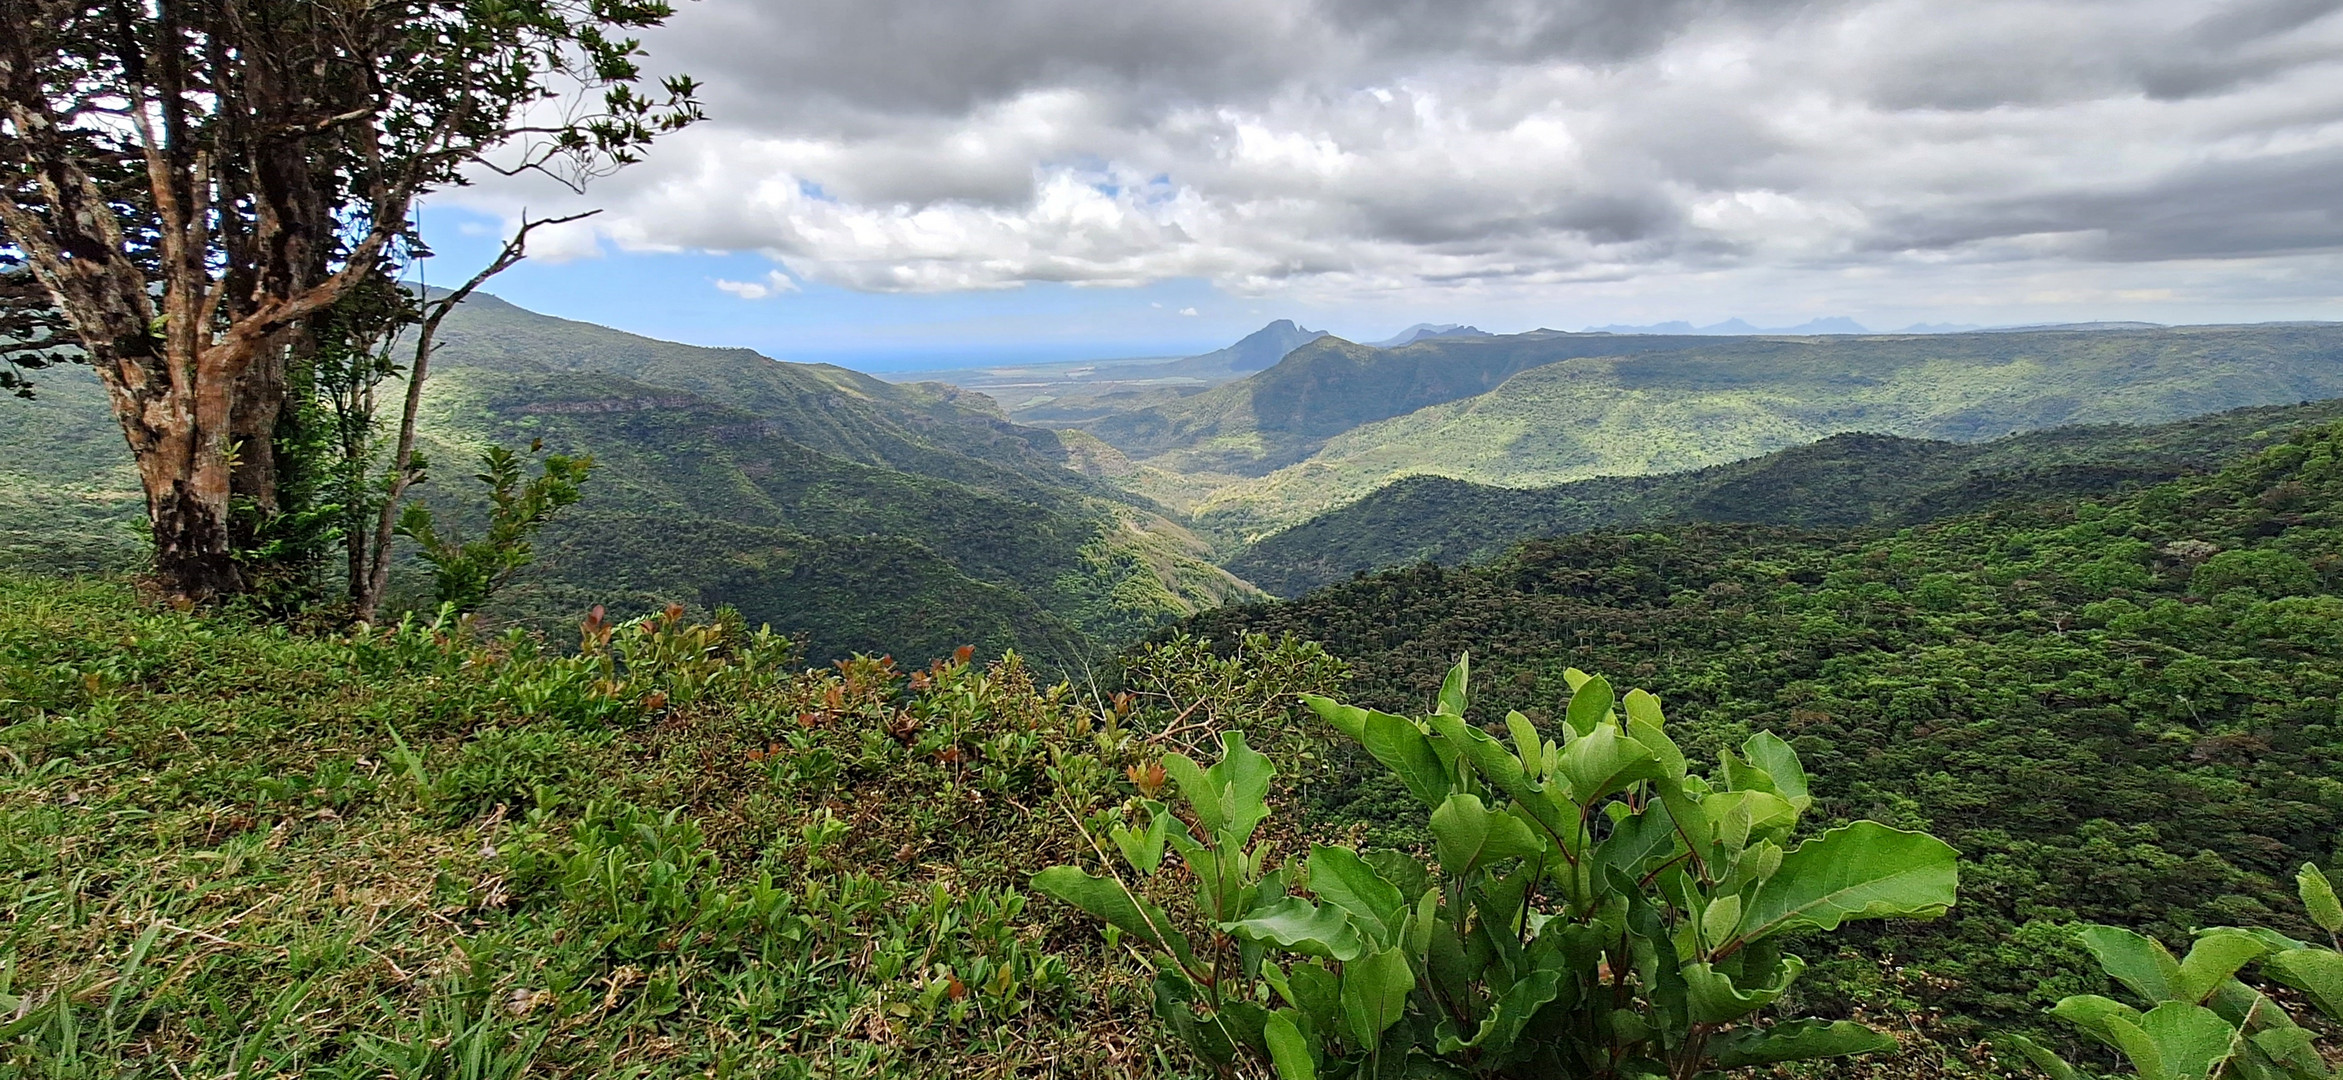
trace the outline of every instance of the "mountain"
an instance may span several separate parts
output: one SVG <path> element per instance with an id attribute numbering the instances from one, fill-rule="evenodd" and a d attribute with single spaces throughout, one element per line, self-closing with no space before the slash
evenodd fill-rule
<path id="1" fill-rule="evenodd" d="M 1375 348 L 1395 348 L 1431 338 L 1454 337 L 1486 337 L 1491 335 L 1474 327 L 1461 324 L 1442 324 L 1418 323 L 1392 337 L 1369 344 Z"/>
<path id="2" fill-rule="evenodd" d="M 1736 317 L 1702 327 L 1681 320 L 1647 325 L 1617 324 L 1588 328 L 1588 333 L 1733 336 L 1754 335 L 1792 335 L 1867 334 L 1872 332 L 1847 317 L 1829 317 L 1817 318 L 1795 326 L 1775 328 L 1759 328 L 1740 318 Z"/>
<path id="3" fill-rule="evenodd" d="M 1291 378 L 1313 392 L 1273 412 L 1259 404 L 1288 367 L 1313 356 L 1326 342 L 1300 349 L 1280 367 L 1179 403 L 1193 417 L 1208 402 L 1230 406 L 1182 438 L 1128 439 L 1125 434 L 1145 413 L 1093 424 L 1091 430 L 1145 465 L 1152 456 L 1175 462 L 1224 460 L 1244 454 L 1275 471 L 1227 480 L 1189 503 L 1205 526 L 1222 535 L 1263 535 L 1354 500 L 1402 476 L 1425 473 L 1519 488 L 1608 475 L 1641 475 L 1723 464 L 1853 430 L 1965 442 L 2067 424 L 2154 423 L 2231 408 L 2343 397 L 2343 323 L 2122 330 L 1728 339 L 1576 336 L 1527 341 L 1429 342 L 1362 357 L 1333 385 Z M 1507 356 L 1520 367 L 1486 390 L 1347 428 L 1342 422 L 1433 395 L 1412 371 L 1441 371 L 1446 394 L 1504 369 L 1473 361 L 1482 355 Z M 1249 391 L 1256 402 L 1248 412 L 1234 408 Z M 1248 438 L 1236 426 L 1248 420 L 1259 430 Z"/>
<path id="4" fill-rule="evenodd" d="M 1249 335 L 1227 348 L 1173 362 L 1169 368 L 1209 372 L 1249 373 L 1273 366 L 1297 347 L 1327 336 L 1327 332 L 1303 329 L 1291 320 L 1280 319 Z"/>
<path id="5" fill-rule="evenodd" d="M 1429 475 L 1408 476 L 1349 504 L 1249 544 L 1224 562 L 1228 569 L 1272 594 L 1289 597 L 1365 572 L 1422 561 L 1453 565 L 1495 557 L 1517 542 L 1605 528 L 1636 530 L 1691 522 L 1748 523 L 1808 528 L 1915 524 L 2002 503 L 2097 497 L 2215 467 L 2296 428 L 2343 420 L 2343 399 L 2301 405 L 2248 408 L 2146 428 L 2117 425 L 2056 428 L 1972 444 L 1868 434 L 1844 434 L 1744 461 L 1688 472 L 1632 477 L 1606 477 L 1535 488 L 1502 488 Z"/>
<path id="6" fill-rule="evenodd" d="M 1474 721 L 1489 723 L 1513 710 L 1558 739 L 1576 668 L 1658 695 L 1688 751 L 1734 745 L 1762 730 L 1793 744 L 1814 776 L 1812 819 L 1819 825 L 1864 817 L 1939 835 L 1962 853 L 1960 903 L 1936 923 L 1884 924 L 1864 933 L 1863 955 L 1819 961 L 1798 983 L 1809 1007 L 1849 1008 L 1891 962 L 1925 1008 L 1990 1032 L 2036 1017 L 2044 999 L 2086 988 L 2060 973 L 2097 972 L 2074 940 L 2075 922 L 2107 922 L 2180 943 L 2201 926 L 2267 926 L 2294 935 L 2316 934 L 2294 892 L 2299 867 L 2333 860 L 2343 798 L 2328 781 L 2343 753 L 2343 558 L 2343 424 L 2297 432 L 2222 468 L 2117 497 L 1988 510 L 1907 529 L 1824 530 L 1702 524 L 1607 530 L 1530 543 L 1487 565 L 1456 569 L 1423 564 L 1334 585 L 1296 601 L 1215 609 L 1183 623 L 1178 632 L 1227 644 L 1248 633 L 1296 634 L 1351 662 L 1345 703 L 1406 714 L 1428 712 L 1450 664 L 1470 651 Z M 1361 753 L 1331 759 L 1305 798 L 1331 835 L 1355 827 L 1392 846 L 1424 844 L 1416 798 Z"/>
<path id="7" fill-rule="evenodd" d="M 637 611 L 677 600 L 700 606 L 734 605 L 749 621 L 808 636 L 816 657 L 895 651 L 922 659 L 968 643 L 990 650 L 1015 647 L 1051 664 L 1076 664 L 1170 619 L 1249 592 L 1207 560 L 1207 549 L 1171 514 L 1075 467 L 1081 460 L 1056 433 L 1010 422 L 989 398 L 937 383 L 893 384 L 833 366 L 780 363 L 746 350 L 684 346 L 529 312 L 491 297 L 474 296 L 446 322 L 423 417 L 423 448 L 436 470 L 417 496 L 465 527 L 478 521 L 481 497 L 466 477 L 479 450 L 493 442 L 593 454 L 599 464 L 581 505 L 550 527 L 538 544 L 540 559 L 489 613 L 531 626 L 556 627 L 596 603 Z M 0 563 L 61 569 L 121 567 L 137 559 L 138 490 L 94 377 L 68 369 L 44 381 L 38 402 L 11 402 L 0 440 Z M 406 567 L 399 599 L 417 603 L 418 578 Z"/>
<path id="8" fill-rule="evenodd" d="M 1193 356 L 1007 365 L 974 369 L 912 373 L 891 377 L 895 382 L 930 381 L 986 394 L 999 400 L 1013 419 L 1029 424 L 1064 425 L 1180 397 L 1272 366 L 1295 348 L 1327 335 L 1281 318 L 1228 347 Z"/>

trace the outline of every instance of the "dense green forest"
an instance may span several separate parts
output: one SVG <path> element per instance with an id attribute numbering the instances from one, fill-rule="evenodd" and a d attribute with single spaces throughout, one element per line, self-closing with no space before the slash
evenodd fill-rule
<path id="1" fill-rule="evenodd" d="M 1942 922 L 1875 932 L 1807 985 L 1808 994 L 1845 995 L 1877 979 L 1873 958 L 1895 956 L 1914 1009 L 1941 1009 L 1969 1031 L 2016 1023 L 2075 987 L 2071 922 L 2109 921 L 2177 942 L 2198 926 L 2242 924 L 2311 933 L 2292 899 L 2295 867 L 2336 859 L 2343 806 L 2343 487 L 2343 427 L 2300 432 L 2225 468 L 2109 498 L 1994 509 L 1901 529 L 1820 530 L 1699 523 L 1601 531 L 1525 543 L 1492 563 L 1459 569 L 1423 564 L 1332 586 L 1292 602 L 1224 608 L 1192 619 L 1184 631 L 1225 642 L 1247 632 L 1305 634 L 1353 664 L 1352 697 L 1390 711 L 1425 708 L 1455 654 L 1471 649 L 1484 702 L 1551 724 L 1569 695 L 1565 669 L 1602 670 L 1651 690 L 1698 732 L 1686 745 L 1714 749 L 1775 731 L 1833 783 L 1814 792 L 1823 819 L 1871 818 L 1935 832 L 1962 850 L 1962 903 Z M 1404 793 L 1352 760 L 1350 776 L 1311 788 L 1317 814 L 1408 841 Z"/>
<path id="2" fill-rule="evenodd" d="M 1493 558 L 1518 541 L 1605 528 L 1636 529 L 1663 523 L 1728 522 L 1814 527 L 1915 524 L 2008 501 L 2031 502 L 2110 495 L 2124 489 L 2219 467 L 2291 428 L 2343 418 L 2343 399 L 2323 402 L 2241 409 L 2154 426 L 2097 425 L 2062 427 L 1969 444 L 1852 433 L 1746 460 L 1684 473 L 1600 478 L 1536 488 L 1505 488 L 1428 475 L 1403 478 L 1366 497 L 1244 546 L 1223 562 L 1230 570 L 1277 596 L 1293 596 L 1355 574 L 1425 560 L 1450 565 Z"/>
<path id="3" fill-rule="evenodd" d="M 476 454 L 493 443 L 593 454 L 599 466 L 578 511 L 548 528 L 538 562 L 488 612 L 539 627 L 561 626 L 595 603 L 636 611 L 678 600 L 703 606 L 730 604 L 755 620 L 807 636 L 818 656 L 894 651 L 929 655 L 971 642 L 994 654 L 1014 646 L 1054 665 L 1076 666 L 1177 616 L 1247 593 L 1171 515 L 1067 466 L 1069 451 L 1054 433 L 1007 422 L 989 399 L 936 384 L 896 385 L 835 367 L 777 363 L 747 351 L 686 347 L 527 312 L 488 296 L 474 296 L 449 319 L 425 406 L 422 446 L 437 469 L 417 497 L 462 524 L 480 516 L 483 493 L 468 479 Z M 84 372 L 63 368 L 44 380 L 35 401 L 8 401 L 0 444 L 0 566 L 79 571 L 133 568 L 142 554 L 138 484 L 100 390 Z M 419 604 L 420 575 L 409 574 L 401 600 Z"/>

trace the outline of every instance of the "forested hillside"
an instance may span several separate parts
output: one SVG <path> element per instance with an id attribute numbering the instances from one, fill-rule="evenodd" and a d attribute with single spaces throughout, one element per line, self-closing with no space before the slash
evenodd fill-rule
<path id="1" fill-rule="evenodd" d="M 1176 616 L 1246 593 L 1246 586 L 1211 565 L 1201 544 L 1153 506 L 1068 467 L 1068 450 L 1054 433 L 1009 423 L 989 399 L 936 384 L 896 385 L 834 367 L 777 363 L 747 351 L 680 346 L 532 313 L 478 296 L 449 319 L 425 401 L 424 448 L 435 469 L 417 496 L 461 524 L 477 516 L 483 493 L 469 478 L 478 452 L 493 443 L 592 454 L 600 465 L 578 510 L 547 529 L 538 561 L 489 613 L 542 626 L 562 625 L 598 602 L 625 611 L 676 602 L 737 606 L 751 620 L 809 636 L 816 654 L 944 652 L 960 644 L 1023 649 L 1051 663 L 1075 664 Z M 64 368 L 45 380 L 37 400 L 0 403 L 12 423 L 0 426 L 0 556 L 5 565 L 55 569 L 126 569 L 138 560 L 140 501 L 119 433 L 87 373 Z M 402 600 L 419 604 L 412 577 Z"/>
<path id="2" fill-rule="evenodd" d="M 1225 562 L 1229 569 L 1275 595 L 1292 596 L 1361 572 L 1428 560 L 1449 565 L 1495 557 L 1515 542 L 1608 527 L 1634 529 L 1662 523 L 1730 522 L 1812 527 L 1915 524 L 2000 503 L 2091 497 L 2218 467 L 2293 428 L 2343 418 L 2343 399 L 2316 403 L 2243 409 L 2160 425 L 2066 426 L 1970 444 L 1853 433 L 1739 462 L 1683 473 L 1593 479 L 1535 488 L 1504 488 L 1424 474 L 1399 480 L 1357 501 L 1246 545 Z"/>
<path id="3" fill-rule="evenodd" d="M 1809 531 L 1763 526 L 1690 525 L 1589 533 L 1527 544 L 1494 563 L 1460 570 L 1422 564 L 1323 589 L 1297 601 L 1222 609 L 1191 620 L 1186 630 L 1225 641 L 1243 632 L 1304 633 L 1353 664 L 1360 703 L 1392 710 L 1424 709 L 1455 654 L 1471 649 L 1484 702 L 1551 724 L 1569 695 L 1564 669 L 1600 670 L 1652 690 L 1700 733 L 1691 742 L 1711 751 L 1759 730 L 1778 732 L 1831 784 L 1814 792 L 1824 818 L 1869 817 L 1933 831 L 1963 851 L 1961 905 L 1944 921 L 1867 938 L 1866 952 L 1902 962 L 1914 1008 L 1941 1008 L 1975 1026 L 2013 1023 L 2074 988 L 2071 920 L 2113 921 L 2176 942 L 2197 926 L 2247 924 L 2308 933 L 2292 895 L 2295 867 L 2336 858 L 2343 817 L 2343 459 L 2343 426 L 2303 432 L 2212 475 L 2183 478 L 2117 498 L 1988 511 L 1895 531 Z M 1404 838 L 1406 796 L 1370 770 L 1313 788 L 1320 813 Z M 1836 966 L 1813 990 L 1877 978 L 1864 961 Z"/>
<path id="4" fill-rule="evenodd" d="M 1703 339 L 1702 346 L 1629 355 L 1585 353 L 1585 337 L 1425 342 L 1391 354 L 1428 349 L 1468 358 L 1470 349 L 1507 350 L 1551 356 L 1487 390 L 1334 430 L 1342 411 L 1311 397 L 1302 408 L 1329 419 L 1311 430 L 1320 444 L 1268 476 L 1222 483 L 1194 503 L 1203 523 L 1227 535 L 1260 535 L 1356 499 L 1399 477 L 1424 473 L 1505 486 L 1532 486 L 1595 477 L 1678 471 L 1751 457 L 1851 430 L 1966 442 L 2065 424 L 2156 423 L 2242 406 L 2281 404 L 2343 396 L 2343 324 L 2276 324 L 2256 326 L 1853 337 Z M 1351 394 L 1413 402 L 1408 380 L 1358 379 Z M 1276 369 L 1215 393 L 1268 388 Z M 1264 420 L 1259 445 L 1308 445 L 1281 440 Z M 1113 442 L 1117 435 L 1103 423 L 1093 429 Z"/>

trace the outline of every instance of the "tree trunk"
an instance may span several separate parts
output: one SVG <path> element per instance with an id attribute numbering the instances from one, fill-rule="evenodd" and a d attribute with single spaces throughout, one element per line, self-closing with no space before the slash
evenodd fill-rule
<path id="1" fill-rule="evenodd" d="M 242 590 L 242 576 L 234 559 L 230 531 L 231 463 L 227 420 L 232 402 L 228 387 L 213 387 L 211 408 L 200 407 L 192 386 L 153 379 L 158 366 L 147 356 L 97 364 L 139 473 L 147 504 L 154 550 L 153 570 L 158 590 L 172 603 L 201 604 Z"/>

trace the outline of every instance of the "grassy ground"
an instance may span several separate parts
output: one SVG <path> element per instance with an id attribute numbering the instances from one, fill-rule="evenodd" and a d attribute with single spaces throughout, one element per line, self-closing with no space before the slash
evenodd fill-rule
<path id="1" fill-rule="evenodd" d="M 1032 870 L 1077 856 L 1075 821 L 1114 805 L 1127 741 L 1111 721 L 1033 683 L 1017 664 L 942 663 L 905 674 L 876 661 L 793 675 L 783 641 L 656 619 L 588 656 L 556 659 L 512 641 L 467 642 L 424 626 L 347 641 L 144 609 L 119 585 L 0 575 L 0 1037 L 0 1076 L 201 1076 L 1162 1075 L 1163 1063 L 1126 1018 L 1145 1004 L 1081 922 L 1027 908 L 1021 886 Z"/>

